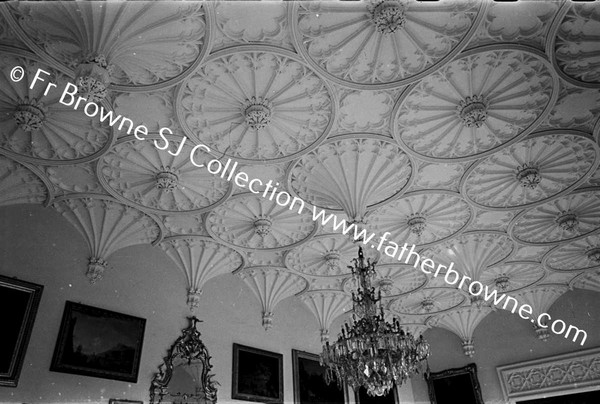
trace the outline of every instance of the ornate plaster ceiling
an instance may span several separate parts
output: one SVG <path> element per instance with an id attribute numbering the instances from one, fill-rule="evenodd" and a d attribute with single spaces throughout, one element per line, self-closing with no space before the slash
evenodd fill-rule
<path id="1" fill-rule="evenodd" d="M 453 260 L 458 271 L 530 302 L 536 312 L 543 312 L 569 288 L 600 291 L 600 66 L 599 59 L 600 5 L 559 1 L 506 4 L 488 1 L 425 2 L 388 0 L 372 2 L 127 2 L 11 3 L 0 4 L 0 204 L 46 204 L 61 212 L 89 244 L 87 276 L 94 282 L 120 268 L 109 267 L 111 253 L 139 242 L 158 244 L 173 261 L 172 275 L 188 282 L 180 297 L 193 308 L 201 303 L 200 291 L 214 277 L 238 274 L 256 295 L 257 319 L 267 328 L 277 325 L 276 306 L 282 299 L 293 299 L 315 314 L 314 334 L 326 340 L 333 320 L 351 310 L 350 293 L 355 286 L 347 267 L 358 249 L 345 236 L 313 221 L 310 208 L 299 214 L 190 164 L 190 149 L 202 143 L 212 148 L 212 158 L 236 160 L 248 175 L 277 187 L 379 234 L 391 232 L 390 240 L 417 245 L 419 252 L 445 264 Z M 409 329 L 419 334 L 429 327 L 443 327 L 459 335 L 466 354 L 473 354 L 473 332 L 491 308 L 437 279 L 429 279 L 409 266 L 384 259 L 376 271 L 388 313 L 399 315 Z M 145 142 L 58 102 L 62 89 L 69 81 L 104 108 L 148 127 L 150 133 Z M 178 157 L 151 146 L 163 127 L 171 128 L 170 140 L 178 147 L 187 138 Z M 45 86 L 27 86 L 41 67 L 58 89 L 44 96 Z M 10 80 L 12 67 L 24 66 L 23 81 Z"/>

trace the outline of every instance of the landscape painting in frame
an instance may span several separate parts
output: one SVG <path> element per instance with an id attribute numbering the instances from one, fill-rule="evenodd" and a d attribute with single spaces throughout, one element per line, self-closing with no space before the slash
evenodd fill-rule
<path id="1" fill-rule="evenodd" d="M 335 380 L 332 380 L 330 384 L 326 384 L 325 375 L 326 368 L 320 365 L 319 356 L 314 354 L 297 350 L 292 350 L 293 377 L 294 383 L 294 400 L 295 404 L 341 404 L 345 403 L 344 389 L 340 388 Z"/>
<path id="2" fill-rule="evenodd" d="M 0 386 L 13 387 L 17 386 L 26 351 L 31 334 L 37 310 L 40 302 L 43 286 L 0 275 L 0 305 L 3 309 L 1 338 L 3 342 L 0 346 Z"/>
<path id="3" fill-rule="evenodd" d="M 140 361 L 146 320 L 145 319 L 73 302 L 67 300 L 50 370 L 59 372 L 76 374 L 132 382 L 137 382 Z"/>
<path id="4" fill-rule="evenodd" d="M 283 355 L 276 353 L 255 348 L 245 346 L 233 343 L 233 350 L 232 398 L 240 400 L 253 401 L 272 404 L 279 403 L 283 403 Z"/>

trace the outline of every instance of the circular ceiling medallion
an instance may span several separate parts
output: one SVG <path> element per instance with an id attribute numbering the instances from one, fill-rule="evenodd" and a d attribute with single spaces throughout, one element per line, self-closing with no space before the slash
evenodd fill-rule
<path id="1" fill-rule="evenodd" d="M 330 277 L 348 275 L 352 271 L 347 267 L 352 264 L 352 260 L 357 256 L 357 246 L 352 243 L 349 238 L 342 235 L 333 234 L 317 236 L 300 246 L 288 251 L 285 257 L 286 266 L 305 275 Z"/>
<path id="2" fill-rule="evenodd" d="M 596 4 L 576 4 L 572 3 L 567 5 L 567 10 L 562 20 L 558 20 L 558 26 L 554 28 L 555 36 L 549 45 L 549 52 L 561 76 L 574 85 L 596 88 L 600 86 L 600 42 L 597 37 L 600 30 L 600 15 Z"/>
<path id="3" fill-rule="evenodd" d="M 600 228 L 600 191 L 596 188 L 586 188 L 527 210 L 516 216 L 511 223 L 508 232 L 518 241 L 525 244 L 540 245 L 556 243 L 583 238 Z"/>
<path id="4" fill-rule="evenodd" d="M 593 139 L 581 132 L 562 130 L 541 133 L 509 146 L 486 158 L 477 162 L 468 171 L 463 180 L 462 193 L 472 202 L 486 209 L 513 209 L 533 206 L 565 193 L 578 186 L 597 168 L 599 160 L 599 149 Z"/>
<path id="5" fill-rule="evenodd" d="M 283 207 L 268 199 L 251 193 L 246 193 L 233 196 L 226 202 L 211 211 L 206 218 L 206 228 L 211 235 L 229 245 L 250 250 L 254 249 L 265 250 L 279 250 L 291 248 L 305 242 L 317 232 L 318 226 L 316 222 L 312 220 L 312 214 L 306 208 L 299 214 L 297 209 L 291 210 L 287 207 Z"/>
<path id="6" fill-rule="evenodd" d="M 556 247 L 545 256 L 543 261 L 547 268 L 559 271 L 565 271 L 586 270 L 595 267 L 600 267 L 600 234 L 594 234 L 584 238 Z"/>
<path id="7" fill-rule="evenodd" d="M 164 142 L 156 136 L 149 136 L 143 142 L 130 135 L 122 139 L 106 154 L 98 162 L 97 175 L 106 190 L 118 199 L 138 207 L 142 210 L 160 214 L 176 214 L 199 213 L 209 210 L 221 203 L 232 193 L 233 184 L 216 175 L 210 174 L 205 167 L 200 168 L 193 165 L 189 159 L 194 144 L 188 141 L 183 145 L 179 154 L 175 156 L 168 150 L 159 150 L 153 142 Z M 209 158 L 205 154 L 195 153 L 196 164 L 205 164 Z M 174 137 L 170 137 L 171 149 L 178 150 L 181 143 Z"/>
<path id="8" fill-rule="evenodd" d="M 418 245 L 424 245 L 440 241 L 452 236 L 466 227 L 470 222 L 472 215 L 472 210 L 468 203 L 463 200 L 459 194 L 448 191 L 420 191 L 406 195 L 401 198 L 370 212 L 366 219 L 371 229 L 377 234 L 382 235 L 386 232 L 391 233 L 390 239 L 393 241 Z"/>
<path id="9" fill-rule="evenodd" d="M 501 264 L 486 268 L 481 273 L 479 280 L 483 285 L 487 285 L 492 290 L 497 290 L 498 294 L 505 292 L 513 292 L 527 287 L 537 283 L 546 275 L 542 265 L 536 262 L 506 262 Z"/>
<path id="10" fill-rule="evenodd" d="M 298 59 L 293 53 L 266 46 L 249 46 L 218 52 L 179 87 L 177 100 L 179 119 L 185 131 L 210 147 L 241 162 L 262 164 L 288 161 L 315 147 L 326 137 L 333 122 L 335 103 L 329 85 Z"/>
<path id="11" fill-rule="evenodd" d="M 288 170 L 288 180 L 289 188 L 305 201 L 322 208 L 338 211 L 343 210 L 351 220 L 362 220 L 368 210 L 378 207 L 396 197 L 412 183 L 414 165 L 410 158 L 395 144 L 389 138 L 373 135 L 345 135 L 332 138 L 291 165 Z"/>
<path id="12" fill-rule="evenodd" d="M 376 273 L 375 277 L 372 281 L 372 285 L 381 291 L 382 298 L 390 298 L 414 292 L 422 288 L 427 284 L 428 280 L 427 276 L 410 265 L 390 264 L 384 264 L 382 265 L 376 265 L 375 269 Z M 356 279 L 351 277 L 346 279 L 343 285 L 344 291 L 348 293 L 356 293 L 358 286 Z"/>
<path id="13" fill-rule="evenodd" d="M 405 296 L 403 296 L 393 301 L 388 307 L 392 312 L 404 315 L 431 315 L 450 310 L 459 306 L 465 302 L 466 298 L 465 294 L 454 288 L 425 288 Z"/>
<path id="14" fill-rule="evenodd" d="M 19 56 L 3 51 L 0 57 L 0 138 L 0 147 L 6 155 L 31 163 L 55 165 L 79 163 L 95 159 L 109 148 L 115 137 L 109 125 L 101 124 L 97 117 L 91 118 L 84 113 L 84 104 L 78 110 L 64 104 L 69 101 L 69 96 L 65 97 L 64 103 L 59 102 L 66 85 L 72 81 L 69 77 L 40 64 L 30 56 Z M 13 69 L 19 66 L 23 67 L 23 75 L 19 82 L 10 79 Z M 37 72 L 41 69 L 51 74 L 40 73 L 34 83 Z M 107 104 L 102 104 L 102 108 L 112 110 Z M 53 83 L 57 86 L 46 89 L 49 83 Z"/>
<path id="15" fill-rule="evenodd" d="M 544 56 L 526 48 L 492 45 L 468 51 L 457 59 L 410 87 L 399 100 L 395 108 L 392 129 L 393 135 L 405 149 L 422 159 L 432 161 L 462 161 L 476 159 L 490 154 L 507 145 L 517 141 L 532 131 L 549 113 L 558 95 L 558 79 Z"/>
<path id="16" fill-rule="evenodd" d="M 450 4 L 424 4 L 414 1 L 383 0 L 370 2 L 300 2 L 291 9 L 292 31 L 297 50 L 317 69 L 336 83 L 356 88 L 385 88 L 402 86 L 419 79 L 437 69 L 463 49 L 477 28 L 484 14 L 485 2 L 463 1 Z M 452 18 L 448 18 L 448 12 L 452 12 Z"/>

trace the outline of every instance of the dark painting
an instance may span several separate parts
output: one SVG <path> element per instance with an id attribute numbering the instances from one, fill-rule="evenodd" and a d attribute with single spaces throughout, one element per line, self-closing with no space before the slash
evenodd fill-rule
<path id="1" fill-rule="evenodd" d="M 461 368 L 449 369 L 444 371 L 430 374 L 427 378 L 430 400 L 432 404 L 454 404 L 458 403 L 465 404 L 484 404 L 478 379 L 475 364 L 471 364 Z"/>
<path id="2" fill-rule="evenodd" d="M 345 402 L 344 391 L 338 387 L 337 382 L 333 381 L 328 385 L 325 380 L 325 368 L 320 365 L 319 359 L 318 355 L 296 350 L 292 350 L 292 359 L 294 378 L 294 400 L 296 404 L 342 404 Z"/>
<path id="3" fill-rule="evenodd" d="M 35 317 L 40 301 L 43 286 L 0 275 L 0 307 L 11 309 L 3 310 L 2 323 L 2 344 L 0 344 L 0 386 L 17 387 L 18 381 L 25 354 L 30 337 Z"/>
<path id="4" fill-rule="evenodd" d="M 593 391 L 573 394 L 542 398 L 524 401 L 517 401 L 517 404 L 595 404 L 600 403 L 600 390 Z"/>
<path id="5" fill-rule="evenodd" d="M 145 327 L 145 319 L 67 301 L 52 363 L 50 370 L 132 382 L 137 382 L 137 377 Z"/>
<path id="6" fill-rule="evenodd" d="M 256 401 L 268 403 L 283 403 L 283 355 L 237 344 L 233 344 L 233 369 L 232 398 L 250 401 Z"/>
<path id="7" fill-rule="evenodd" d="M 368 395 L 366 388 L 360 387 L 356 393 L 356 404 L 395 404 L 398 402 L 397 391 L 396 385 L 385 395 L 381 396 L 372 396 Z"/>

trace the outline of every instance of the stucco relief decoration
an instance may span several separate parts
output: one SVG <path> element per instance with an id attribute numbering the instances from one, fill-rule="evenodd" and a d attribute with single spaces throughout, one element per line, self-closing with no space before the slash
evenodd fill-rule
<path id="1" fill-rule="evenodd" d="M 275 306 L 281 301 L 304 291 L 307 286 L 307 281 L 300 276 L 289 272 L 283 268 L 263 267 L 251 267 L 246 268 L 239 272 L 239 275 L 250 288 L 261 303 L 262 307 L 262 324 L 266 331 L 273 327 Z"/>
<path id="2" fill-rule="evenodd" d="M 376 91 L 370 91 L 347 90 L 341 91 L 339 105 L 338 124 L 341 129 L 352 132 L 370 131 L 380 133 L 389 133 L 389 123 L 396 96 L 395 92 L 382 90 Z M 364 107 L 368 104 L 368 108 Z"/>
<path id="3" fill-rule="evenodd" d="M 333 321 L 345 313 L 352 310 L 352 300 L 349 295 L 340 291 L 329 291 L 321 290 L 319 291 L 311 291 L 301 294 L 299 298 L 309 309 L 318 320 L 321 340 L 322 344 L 330 339 L 329 329 Z"/>
<path id="4" fill-rule="evenodd" d="M 569 4 L 570 8 L 559 25 L 554 44 L 554 56 L 560 70 L 571 83 L 587 87 L 600 87 L 600 45 L 597 34 L 600 30 L 600 12 L 596 4 Z"/>
<path id="5" fill-rule="evenodd" d="M 28 203 L 35 204 L 43 203 L 47 199 L 48 191 L 43 181 L 30 170 L 24 166 L 4 156 L 0 156 L 0 206 L 4 206 Z"/>
<path id="6" fill-rule="evenodd" d="M 429 189 L 441 189 L 450 190 L 458 192 L 460 181 L 468 164 L 466 163 L 457 163 L 453 164 L 447 163 L 434 163 L 419 161 L 418 166 L 418 172 L 415 178 L 415 180 L 411 190 Z"/>
<path id="7" fill-rule="evenodd" d="M 563 271 L 568 271 L 585 270 L 596 267 L 600 267 L 600 234 L 594 234 L 571 242 L 557 247 L 547 254 L 544 260 L 545 265 L 552 270 Z"/>
<path id="8" fill-rule="evenodd" d="M 164 239 L 160 246 L 184 274 L 187 282 L 187 304 L 192 312 L 200 305 L 202 290 L 207 281 L 217 276 L 230 273 L 240 268 L 244 262 L 243 257 L 233 249 L 218 243 L 208 237 L 196 236 L 177 236 Z"/>
<path id="9" fill-rule="evenodd" d="M 231 49 L 215 54 L 180 87 L 178 98 L 180 120 L 189 137 L 197 138 L 212 149 L 225 154 L 240 162 L 251 163 L 260 163 L 288 161 L 314 147 L 326 137 L 331 126 L 334 104 L 328 85 L 291 53 L 269 47 L 260 47 L 260 52 L 256 46 Z"/>
<path id="10" fill-rule="evenodd" d="M 291 210 L 261 196 L 247 193 L 231 197 L 228 201 L 212 210 L 208 215 L 206 221 L 206 228 L 212 236 L 228 244 L 250 250 L 253 249 L 280 250 L 293 247 L 306 241 L 316 233 L 318 226 L 312 219 L 312 215 L 308 209 L 304 209 L 300 215 L 296 209 Z"/>
<path id="11" fill-rule="evenodd" d="M 426 275 L 419 271 L 415 271 L 414 267 L 409 265 L 393 264 L 380 264 L 376 266 L 376 274 L 373 282 L 373 286 L 380 290 L 382 298 L 393 298 L 414 292 L 426 286 L 428 279 Z M 346 279 L 343 285 L 343 289 L 348 293 L 357 292 L 358 286 L 355 278 L 351 277 Z"/>
<path id="12" fill-rule="evenodd" d="M 175 107 L 175 87 L 170 88 L 147 92 L 125 92 L 115 95 L 113 105 L 116 114 L 130 119 L 136 123 L 141 123 L 148 128 L 149 133 L 159 132 L 163 128 L 170 128 L 175 135 L 180 135 L 182 131 L 176 116 Z M 127 125 L 123 127 L 127 130 Z"/>
<path id="13" fill-rule="evenodd" d="M 600 153 L 595 141 L 582 133 L 571 131 L 553 131 L 534 136 L 509 146 L 479 162 L 468 172 L 463 182 L 463 195 L 476 204 L 487 209 L 516 209 L 535 205 L 556 197 L 581 184 L 597 167 Z"/>
<path id="14" fill-rule="evenodd" d="M 52 206 L 76 228 L 88 243 L 89 258 L 86 276 L 92 284 L 103 278 L 108 265 L 108 258 L 115 252 L 121 249 L 132 245 L 154 243 L 159 242 L 162 235 L 162 230 L 154 218 L 134 208 L 122 204 L 107 197 L 75 194 L 79 197 L 63 197 L 56 199 Z"/>
<path id="15" fill-rule="evenodd" d="M 427 288 L 419 290 L 406 296 L 402 296 L 391 302 L 388 308 L 395 314 L 404 315 L 432 315 L 456 308 L 465 302 L 466 296 L 464 293 L 454 288 L 446 287 L 438 287 L 434 288 Z"/>
<path id="16" fill-rule="evenodd" d="M 95 158 L 107 149 L 115 137 L 110 128 L 101 124 L 97 118 L 90 118 L 80 111 L 76 111 L 60 103 L 59 100 L 65 86 L 72 80 L 63 74 L 49 68 L 30 57 L 12 55 L 3 51 L 0 60 L 0 130 L 0 148 L 7 154 L 28 162 L 47 164 L 70 164 L 87 161 Z M 44 95 L 47 86 L 38 79 L 32 89 L 30 87 L 40 67 L 51 75 L 41 75 L 46 83 L 54 83 L 58 86 Z M 24 67 L 24 78 L 18 82 L 9 79 L 12 68 L 18 65 Z"/>
<path id="17" fill-rule="evenodd" d="M 161 214 L 198 213 L 204 212 L 222 202 L 231 194 L 232 184 L 217 175 L 210 174 L 206 169 L 194 166 L 190 160 L 191 149 L 195 146 L 190 142 L 178 142 L 172 146 L 172 150 L 158 150 L 153 141 L 161 147 L 165 142 L 159 138 L 140 141 L 131 136 L 121 140 L 106 154 L 99 161 L 97 170 L 99 179 L 109 193 L 125 202 L 134 204 L 143 210 Z M 206 164 L 211 157 L 204 153 L 194 153 L 194 161 L 198 164 Z M 181 145 L 182 151 L 177 153 Z"/>
<path id="18" fill-rule="evenodd" d="M 508 225 L 517 212 L 513 211 L 498 211 L 496 210 L 492 211 L 475 208 L 474 218 L 469 226 L 469 230 L 493 230 L 506 231 L 508 226 Z"/>
<path id="19" fill-rule="evenodd" d="M 558 101 L 545 122 L 539 125 L 540 127 L 573 129 L 577 129 L 587 133 L 592 133 L 596 123 L 600 114 L 600 92 L 595 89 L 588 89 L 574 86 L 565 82 L 561 82 L 561 89 Z"/>
<path id="20" fill-rule="evenodd" d="M 535 207 L 529 209 L 516 216 L 509 228 L 511 235 L 521 243 L 537 245 L 544 245 L 583 238 L 600 228 L 600 196 L 595 188 L 586 188 Z"/>
<path id="21" fill-rule="evenodd" d="M 65 194 L 70 193 L 96 193 L 100 194 L 104 193 L 100 183 L 95 174 L 95 165 L 92 161 L 92 163 L 46 167 L 45 172 L 48 178 L 58 192 Z"/>
<path id="22" fill-rule="evenodd" d="M 196 214 L 194 215 L 173 215 L 163 216 L 163 223 L 165 227 L 171 234 L 176 235 L 190 234 L 197 235 L 208 236 L 208 233 L 205 228 L 204 224 L 204 220 L 201 214 Z"/>
<path id="23" fill-rule="evenodd" d="M 428 244 L 449 238 L 463 229 L 470 221 L 472 212 L 470 206 L 457 194 L 449 192 L 430 192 L 426 191 L 408 194 L 402 198 L 394 201 L 369 213 L 366 220 L 370 225 L 372 230 L 378 234 L 388 232 L 392 234 L 391 238 L 400 241 L 408 242 L 409 244 L 422 245 Z"/>
<path id="24" fill-rule="evenodd" d="M 572 280 L 569 285 L 571 289 L 572 288 L 582 289 L 594 291 L 600 293 L 600 270 L 596 270 L 591 272 L 587 271 L 579 275 Z"/>
<path id="25" fill-rule="evenodd" d="M 484 3 L 475 1 L 454 2 L 450 4 L 422 4 L 416 1 L 381 0 L 360 2 L 351 5 L 334 2 L 302 2 L 293 9 L 293 32 L 297 48 L 313 66 L 338 83 L 356 88 L 401 86 L 416 80 L 438 68 L 462 50 L 476 29 L 483 15 Z M 448 12 L 452 12 L 453 18 L 445 18 Z"/>
<path id="26" fill-rule="evenodd" d="M 57 6 L 53 4 L 29 4 L 25 2 L 16 4 L 13 8 L 13 15 L 26 35 L 34 40 L 33 44 L 74 71 L 80 91 L 94 101 L 103 99 L 111 85 L 124 88 L 162 84 L 181 77 L 193 66 L 198 63 L 206 51 L 205 36 L 206 31 L 205 12 L 201 3 L 171 3 L 149 2 L 142 7 L 130 7 L 127 3 L 109 2 L 98 8 L 93 2 L 65 2 Z"/>
<path id="27" fill-rule="evenodd" d="M 532 306 L 533 313 L 530 316 L 531 319 L 537 319 L 543 313 L 548 313 L 549 310 L 559 297 L 563 295 L 568 289 L 568 287 L 563 285 L 540 285 L 525 289 L 512 295 L 520 302 Z M 537 338 L 546 342 L 550 335 L 550 332 L 548 328 L 541 327 L 535 320 L 531 320 L 533 328 L 534 328 Z M 546 326 L 550 326 L 546 318 L 542 318 L 542 325 Z M 506 307 L 510 310 L 510 305 Z M 503 307 L 499 305 L 498 308 Z"/>
<path id="28" fill-rule="evenodd" d="M 352 244 L 348 238 L 339 234 L 317 236 L 300 246 L 288 251 L 285 257 L 286 266 L 300 273 L 313 276 L 340 276 L 349 275 L 351 272 L 348 266 L 356 256 L 358 248 Z"/>
<path id="29" fill-rule="evenodd" d="M 509 144 L 517 141 L 532 131 L 539 122 L 543 120 L 550 111 L 558 94 L 558 80 L 548 62 L 539 54 L 519 49 L 500 49 L 492 45 L 484 48 L 468 52 L 463 56 L 431 74 L 410 88 L 396 106 L 393 128 L 393 135 L 407 150 L 425 160 L 454 161 L 470 160 L 488 155 Z"/>
<path id="30" fill-rule="evenodd" d="M 538 283 L 544 278 L 545 274 L 543 266 L 537 262 L 525 262 L 511 261 L 492 266 L 483 270 L 479 278 L 483 285 L 487 285 L 490 291 L 496 289 L 498 293 L 516 291 Z"/>
<path id="31" fill-rule="evenodd" d="M 369 136 L 350 135 L 332 138 L 312 152 L 306 154 L 291 166 L 288 175 L 289 186 L 299 197 L 312 204 L 322 208 L 343 211 L 351 221 L 362 221 L 365 217 L 367 210 L 375 208 L 398 196 L 412 180 L 413 172 L 413 164 L 410 158 L 396 145 L 388 139 L 376 135 Z"/>

